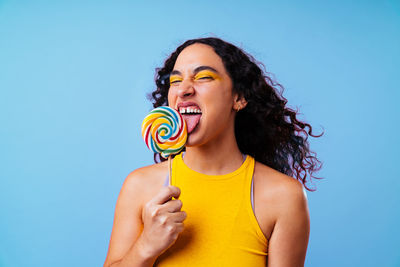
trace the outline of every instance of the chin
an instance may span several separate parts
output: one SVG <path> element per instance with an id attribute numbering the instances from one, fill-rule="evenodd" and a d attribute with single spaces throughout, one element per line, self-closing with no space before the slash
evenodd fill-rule
<path id="1" fill-rule="evenodd" d="M 191 137 L 189 134 L 186 144 L 186 147 L 194 147 L 199 145 L 199 142 L 197 141 L 195 137 Z"/>
<path id="2" fill-rule="evenodd" d="M 196 147 L 201 145 L 205 143 L 198 134 L 199 133 L 192 132 L 194 133 L 189 134 L 187 139 L 186 146 L 187 147 Z"/>

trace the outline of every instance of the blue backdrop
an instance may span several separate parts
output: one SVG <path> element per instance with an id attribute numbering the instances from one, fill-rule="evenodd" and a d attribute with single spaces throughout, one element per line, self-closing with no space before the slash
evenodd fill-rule
<path id="1" fill-rule="evenodd" d="M 106 256 L 116 200 L 125 177 L 135 168 L 152 163 L 152 155 L 143 143 L 140 133 L 140 123 L 151 107 L 145 96 L 154 89 L 154 71 L 177 46 L 189 38 L 216 36 L 238 45 L 264 63 L 266 67 L 286 89 L 284 93 L 291 107 L 300 109 L 301 117 L 314 125 L 317 133 L 325 130 L 325 136 L 311 141 L 311 146 L 325 164 L 320 174 L 326 179 L 316 182 L 317 191 L 308 194 L 311 217 L 311 232 L 306 266 L 400 266 L 400 188 L 398 163 L 400 146 L 398 142 L 400 66 L 400 1 L 252 1 L 205 1 L 189 3 L 185 1 L 148 1 L 148 5 L 129 1 L 0 1 L 0 266 L 101 266 Z"/>

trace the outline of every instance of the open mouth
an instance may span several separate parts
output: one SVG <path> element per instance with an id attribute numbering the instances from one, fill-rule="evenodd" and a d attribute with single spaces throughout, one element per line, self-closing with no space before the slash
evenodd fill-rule
<path id="1" fill-rule="evenodd" d="M 202 115 L 202 113 L 201 109 L 197 106 L 189 106 L 185 107 L 180 107 L 179 110 L 186 123 L 187 127 L 188 134 L 189 134 L 194 131 L 194 130 L 198 124 Z"/>

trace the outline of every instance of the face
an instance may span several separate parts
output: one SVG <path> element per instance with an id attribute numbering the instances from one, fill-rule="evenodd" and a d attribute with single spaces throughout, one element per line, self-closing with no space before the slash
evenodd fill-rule
<path id="1" fill-rule="evenodd" d="M 224 66 L 221 58 L 214 52 L 213 48 L 207 45 L 197 43 L 187 47 L 179 54 L 170 77 L 170 88 L 168 94 L 168 100 L 169 106 L 179 110 L 186 122 L 188 129 L 189 137 L 186 146 L 198 146 L 229 133 L 225 131 L 233 131 L 233 126 L 235 114 L 234 110 L 235 100 L 236 96 L 232 93 L 232 82 Z"/>

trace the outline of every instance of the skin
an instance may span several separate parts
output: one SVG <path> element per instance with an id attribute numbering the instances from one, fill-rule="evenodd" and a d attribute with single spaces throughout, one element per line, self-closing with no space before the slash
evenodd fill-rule
<path id="1" fill-rule="evenodd" d="M 176 108 L 179 103 L 187 101 L 195 102 L 202 109 L 202 117 L 197 127 L 188 137 L 184 161 L 192 170 L 211 175 L 219 175 L 229 173 L 239 168 L 242 163 L 242 155 L 238 148 L 234 133 L 234 121 L 237 108 L 243 109 L 247 103 L 233 93 L 231 80 L 223 65 L 222 61 L 212 48 L 203 44 L 193 44 L 183 50 L 177 59 L 170 80 L 171 84 L 168 97 L 169 106 Z M 174 186 L 164 187 L 163 184 L 168 170 L 167 161 L 138 169 L 129 174 L 122 187 L 117 203 L 108 253 L 104 266 L 152 266 L 156 258 L 175 242 L 184 227 L 185 212 L 181 210 L 182 204 L 179 200 L 170 200 L 171 196 L 179 199 L 180 189 Z M 254 177 L 254 189 L 255 215 L 262 231 L 268 240 L 268 267 L 304 266 L 310 228 L 309 214 L 307 200 L 302 184 L 294 179 L 256 161 Z M 200 66 L 212 67 L 215 71 L 209 69 L 197 71 Z"/>

